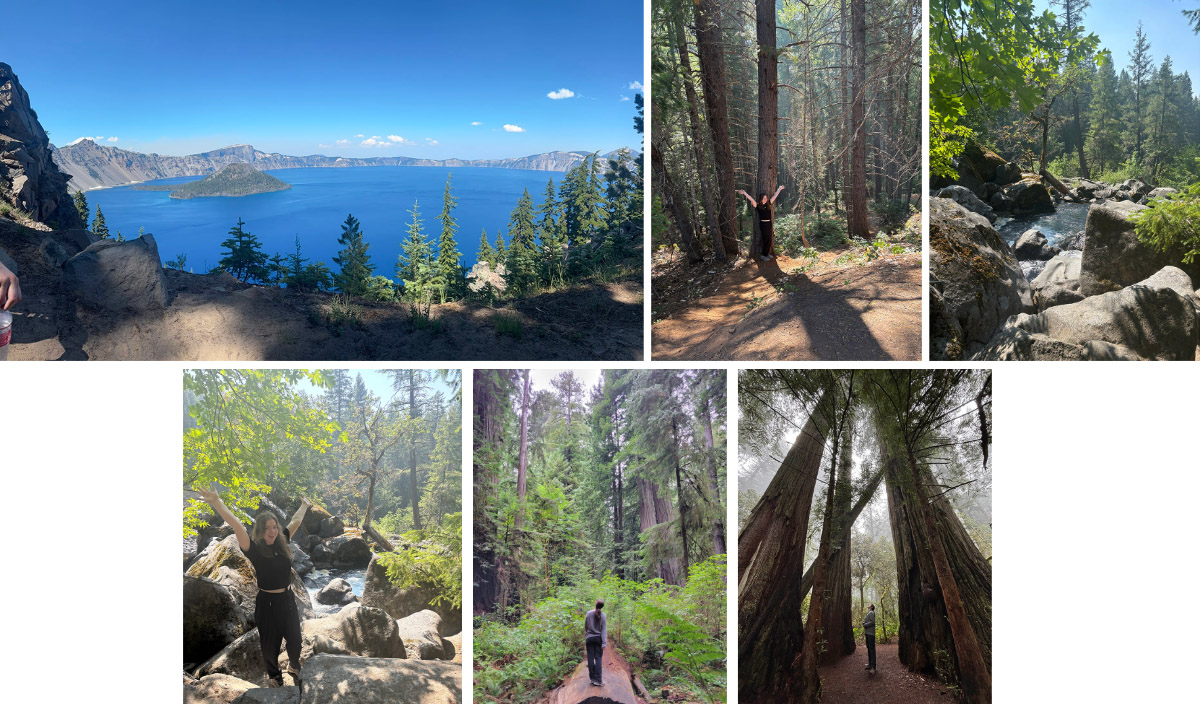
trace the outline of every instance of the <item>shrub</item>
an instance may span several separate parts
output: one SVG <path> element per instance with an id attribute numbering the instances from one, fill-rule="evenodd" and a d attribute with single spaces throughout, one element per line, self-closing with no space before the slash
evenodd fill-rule
<path id="1" fill-rule="evenodd" d="M 1139 239 L 1160 251 L 1182 250 L 1182 263 L 1192 264 L 1200 253 L 1200 183 L 1196 183 L 1170 199 L 1156 199 L 1150 203 L 1150 207 L 1131 216 Z"/>

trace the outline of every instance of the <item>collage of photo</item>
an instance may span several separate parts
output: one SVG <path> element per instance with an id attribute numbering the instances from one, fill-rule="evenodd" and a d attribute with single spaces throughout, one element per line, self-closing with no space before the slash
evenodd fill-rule
<path id="1" fill-rule="evenodd" d="M 23 646 L 16 700 L 43 701 L 47 679 L 71 669 L 50 700 L 109 699 L 116 658 L 141 660 L 121 699 L 192 704 L 990 704 L 997 701 L 1181 701 L 1180 681 L 1150 676 L 1149 653 L 1126 653 L 1129 643 L 1176 640 L 1177 613 L 1122 617 L 1126 597 L 1081 584 L 1104 563 L 1191 551 L 1185 501 L 1195 493 L 1194 406 L 1200 380 L 1200 84 L 1200 0 L 639 0 L 436 4 L 302 0 L 189 4 L 63 0 L 0 9 L 11 31 L 0 48 L 0 408 L 0 466 L 14 470 L 14 499 L 53 490 L 47 504 L 17 500 L 11 532 L 36 526 L 62 551 L 17 547 L 12 562 L 50 574 L 65 561 L 86 578 L 38 580 L 39 604 L 68 604 L 87 588 L 100 605 L 85 617 L 112 640 L 102 654 L 43 660 L 73 618 L 17 608 Z M 1051 627 L 1125 655 L 1117 674 L 1077 676 L 1100 646 L 1060 647 L 1032 666 L 1024 650 Z M 79 521 L 100 505 L 138 529 L 140 548 L 122 548 L 110 514 L 98 549 L 79 549 Z M 1131 473 L 1152 476 L 1166 503 L 1133 507 Z M 1003 557 L 993 630 L 993 492 Z M 1128 527 L 1154 526 L 1170 537 L 1148 547 Z M 175 554 L 176 520 L 182 522 L 182 602 Z M 1086 361 L 1176 361 L 1178 365 L 1081 365 Z M 113 558 L 138 550 L 137 578 Z"/>

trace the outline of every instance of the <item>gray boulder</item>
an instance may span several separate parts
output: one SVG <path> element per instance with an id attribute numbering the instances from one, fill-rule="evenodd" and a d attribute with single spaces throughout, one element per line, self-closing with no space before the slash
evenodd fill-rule
<path id="1" fill-rule="evenodd" d="M 119 243 L 112 239 L 105 239 L 91 245 L 64 263 L 63 282 L 66 290 L 82 304 L 93 309 L 115 311 L 145 311 L 162 310 L 167 305 L 167 289 L 157 246 L 153 237 L 148 234 L 133 240 Z"/>
<path id="2" fill-rule="evenodd" d="M 1042 183 L 1039 177 L 1030 176 L 1014 184 L 1007 186 L 993 197 L 990 205 L 997 210 L 1008 210 L 1015 216 L 1049 213 L 1055 212 L 1054 204 L 1049 191 Z M 1002 207 L 997 207 L 998 202 Z"/>
<path id="3" fill-rule="evenodd" d="M 1046 237 L 1039 230 L 1031 229 L 1022 234 L 1014 246 L 1014 254 L 1018 260 L 1049 260 L 1061 252 L 1060 248 L 1049 245 Z"/>
<path id="4" fill-rule="evenodd" d="M 1152 189 L 1140 202 L 1143 204 L 1147 204 L 1152 200 L 1158 198 L 1167 198 L 1178 193 L 1177 189 L 1169 187 L 1161 187 Z"/>
<path id="5" fill-rule="evenodd" d="M 1050 307 L 1078 302 L 1084 298 L 1079 289 L 1079 279 L 1082 258 L 1080 252 L 1070 251 L 1059 254 L 1049 261 L 1041 272 L 1030 284 L 1038 310 L 1043 311 Z"/>
<path id="6" fill-rule="evenodd" d="M 296 686 L 285 686 L 276 688 L 255 688 L 246 691 L 231 703 L 233 704 L 300 704 L 300 688 Z"/>
<path id="7" fill-rule="evenodd" d="M 1143 280 L 1166 266 L 1179 266 L 1184 254 L 1180 251 L 1161 252 L 1138 240 L 1130 215 L 1145 210 L 1145 206 L 1126 201 L 1095 204 L 1089 208 L 1085 227 L 1086 244 L 1084 248 L 1080 280 L 1082 294 L 1089 296 L 1119 289 Z M 1195 276 L 1197 264 L 1187 268 Z"/>
<path id="8" fill-rule="evenodd" d="M 1093 181 L 1086 179 L 1080 179 L 1078 183 L 1073 190 L 1076 197 L 1081 200 L 1089 200 L 1095 197 L 1097 192 L 1106 187 L 1103 183 Z"/>
<path id="9" fill-rule="evenodd" d="M 1134 201 L 1139 201 L 1149 194 L 1155 188 L 1138 179 L 1130 179 L 1120 184 L 1117 190 L 1128 194 L 1127 199 Z"/>
<path id="10" fill-rule="evenodd" d="M 236 600 L 228 588 L 207 578 L 185 576 L 183 587 L 183 643 L 185 663 L 199 663 L 206 660 L 245 633 L 247 629 L 246 619 Z"/>
<path id="11" fill-rule="evenodd" d="M 364 658 L 322 654 L 314 657 L 306 663 L 303 673 L 304 683 L 300 704 L 328 704 L 333 701 L 342 704 L 459 704 L 462 699 L 462 665 L 452 662 Z"/>
<path id="12" fill-rule="evenodd" d="M 452 647 L 447 658 L 447 649 L 441 635 L 441 616 L 431 610 L 424 610 L 397 621 L 398 628 L 407 653 L 412 657 L 423 660 L 448 659 L 453 657 Z"/>
<path id="13" fill-rule="evenodd" d="M 289 547 L 292 554 L 292 560 L 293 568 L 298 576 L 303 576 L 309 573 L 315 568 L 309 556 L 298 544 L 291 544 Z"/>
<path id="14" fill-rule="evenodd" d="M 372 559 L 372 552 L 369 546 L 361 536 L 343 535 L 328 540 L 324 543 L 333 553 L 332 565 L 338 568 L 345 569 L 366 567 Z"/>
<path id="15" fill-rule="evenodd" d="M 1083 251 L 1086 241 L 1086 235 L 1084 231 L 1080 231 L 1074 234 L 1065 236 L 1060 239 L 1059 245 L 1063 251 Z"/>
<path id="16" fill-rule="evenodd" d="M 930 325 L 931 329 L 930 349 L 932 360 L 959 360 L 968 358 L 983 348 L 1010 316 L 1034 310 L 1032 292 L 1009 246 L 984 218 L 947 199 L 931 198 L 929 202 L 930 281 L 937 294 L 931 293 Z"/>
<path id="17" fill-rule="evenodd" d="M 438 596 L 438 590 L 432 587 L 418 586 L 401 588 L 393 585 L 388 578 L 384 567 L 375 555 L 368 566 L 361 603 L 365 606 L 377 607 L 384 610 L 394 619 L 399 620 L 421 611 L 429 609 L 441 614 L 443 626 L 448 634 L 455 634 L 461 629 L 462 609 L 454 609 L 448 606 L 445 601 L 436 607 L 430 604 Z"/>
<path id="18" fill-rule="evenodd" d="M 184 704 L 230 704 L 245 692 L 255 687 L 253 683 L 225 674 L 214 674 L 197 680 L 184 683 Z"/>
<path id="19" fill-rule="evenodd" d="M 1076 303 L 1052 307 L 1035 315 L 1019 315 L 1009 320 L 1004 329 L 975 359 L 985 361 L 1069 359 L 1120 359 L 1195 360 L 1198 340 L 1196 311 L 1190 278 L 1178 268 L 1167 267 L 1144 281 L 1120 290 L 1090 297 Z"/>
<path id="20" fill-rule="evenodd" d="M 997 218 L 995 211 L 966 187 L 959 185 L 952 185 L 941 189 L 934 193 L 933 197 L 947 198 L 958 203 L 968 210 L 984 216 L 990 222 L 994 222 Z"/>
<path id="21" fill-rule="evenodd" d="M 332 548 L 325 542 L 320 542 L 312 548 L 311 557 L 314 565 L 325 566 L 330 566 L 335 558 L 335 554 Z"/>
<path id="22" fill-rule="evenodd" d="M 230 535 L 222 540 L 211 543 L 189 568 L 186 574 L 193 577 L 203 577 L 224 585 L 233 595 L 246 619 L 247 626 L 253 626 L 255 602 L 258 590 L 254 567 L 240 550 L 236 535 Z M 312 618 L 314 614 L 310 598 L 299 576 L 292 573 L 291 593 L 297 602 L 297 610 L 302 620 Z"/>
<path id="23" fill-rule="evenodd" d="M 321 521 L 318 535 L 322 538 L 331 538 L 339 536 L 344 533 L 344 524 L 341 518 L 336 516 L 331 516 Z"/>
<path id="24" fill-rule="evenodd" d="M 483 291 L 489 286 L 497 292 L 504 292 L 507 285 L 506 281 L 507 269 L 503 263 L 498 263 L 496 269 L 492 270 L 488 263 L 482 261 L 476 263 L 467 274 L 468 287 L 472 292 L 479 293 Z"/>
<path id="25" fill-rule="evenodd" d="M 1009 185 L 1020 181 L 1022 177 L 1022 170 L 1018 164 L 1012 162 L 1008 162 L 997 167 L 995 173 L 993 180 L 996 184 L 1003 186 Z"/>
<path id="26" fill-rule="evenodd" d="M 345 605 L 354 602 L 357 598 L 354 594 L 351 585 L 345 579 L 339 578 L 335 578 L 319 591 L 316 596 L 316 602 L 327 605 Z"/>

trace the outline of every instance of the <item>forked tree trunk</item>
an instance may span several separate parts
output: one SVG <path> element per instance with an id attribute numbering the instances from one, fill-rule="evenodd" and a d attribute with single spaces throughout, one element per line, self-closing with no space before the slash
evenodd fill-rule
<path id="1" fill-rule="evenodd" d="M 690 57 L 681 20 L 673 23 L 673 32 L 680 58 L 681 80 L 685 88 L 685 93 L 697 171 L 702 193 L 709 236 L 713 239 L 714 253 L 717 260 L 724 260 L 724 250 L 720 240 L 717 201 L 713 192 L 714 188 L 707 163 L 707 151 L 697 108 L 699 102 L 693 83 Z"/>
<path id="2" fill-rule="evenodd" d="M 850 511 L 846 531 L 850 531 L 855 521 L 867 504 L 869 504 L 880 484 L 884 480 L 885 471 L 881 468 L 871 479 Z M 803 575 L 801 583 L 801 598 L 806 596 L 812 587 L 814 571 L 811 564 Z M 834 549 L 833 557 L 835 560 L 841 550 Z M 845 544 L 849 545 L 848 538 Z"/>
<path id="3" fill-rule="evenodd" d="M 821 620 L 824 625 L 826 645 L 821 658 L 822 663 L 832 663 L 853 652 L 856 647 L 853 630 L 851 591 L 852 587 L 851 566 L 852 489 L 851 484 L 852 454 L 852 433 L 849 425 L 843 433 L 833 504 L 833 529 L 828 582 Z"/>
<path id="4" fill-rule="evenodd" d="M 745 702 L 768 701 L 786 701 L 788 680 L 794 675 L 788 668 L 802 646 L 803 632 L 801 613 L 803 598 L 799 591 L 800 576 L 803 569 L 806 538 L 817 473 L 820 469 L 833 402 L 832 394 L 826 391 L 820 398 L 765 492 L 753 509 L 745 527 L 739 535 L 738 567 L 739 583 L 739 700 Z"/>
<path id="5" fill-rule="evenodd" d="M 719 205 L 719 225 L 724 253 L 727 258 L 737 257 L 738 251 L 734 175 L 726 94 L 726 83 L 723 52 L 721 46 L 719 15 L 720 11 L 717 0 L 693 0 L 696 23 L 696 35 L 706 110 L 714 152 L 714 164 L 717 175 L 717 198 Z"/>

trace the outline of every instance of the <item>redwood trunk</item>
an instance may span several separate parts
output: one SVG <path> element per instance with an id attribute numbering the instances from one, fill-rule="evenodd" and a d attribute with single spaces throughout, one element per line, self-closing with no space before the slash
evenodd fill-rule
<path id="1" fill-rule="evenodd" d="M 856 646 L 853 631 L 852 606 L 851 549 L 851 529 L 853 522 L 851 502 L 852 436 L 851 429 L 847 426 L 842 439 L 838 475 L 833 497 L 833 533 L 831 539 L 831 552 L 829 558 L 829 574 L 821 620 L 824 625 L 826 646 L 821 658 L 823 663 L 832 663 L 844 656 L 854 652 Z"/>
<path id="2" fill-rule="evenodd" d="M 659 495 L 659 488 L 657 483 L 638 477 L 637 482 L 639 501 L 640 530 L 644 533 L 655 528 L 658 524 L 670 522 L 674 517 L 670 503 Z M 682 577 L 680 559 L 675 556 L 656 561 L 656 575 L 666 583 L 682 586 L 683 582 Z"/>

